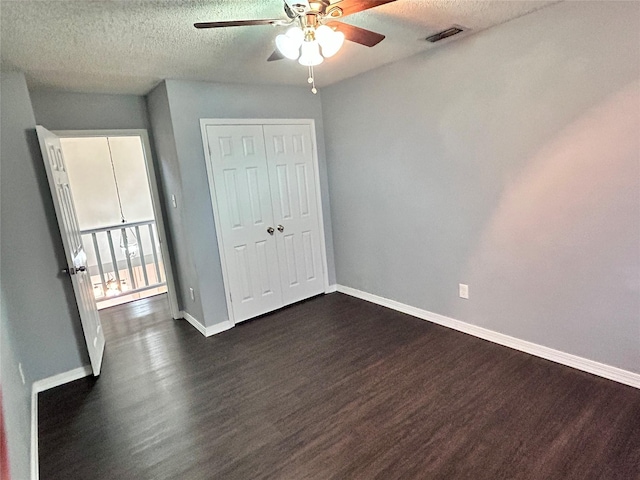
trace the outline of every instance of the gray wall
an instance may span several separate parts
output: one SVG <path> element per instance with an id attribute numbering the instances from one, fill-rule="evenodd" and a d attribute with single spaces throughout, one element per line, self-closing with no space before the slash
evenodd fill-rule
<path id="1" fill-rule="evenodd" d="M 2 174 L 0 180 L 0 264 L 2 296 L 2 321 L 3 347 L 2 370 L 3 393 L 7 399 L 6 407 L 18 409 L 7 414 L 10 422 L 15 422 L 9 437 L 9 446 L 15 478 L 27 478 L 28 460 L 24 454 L 29 436 L 29 425 L 23 423 L 29 409 L 28 398 L 32 382 L 88 364 L 88 358 L 77 311 L 69 278 L 58 273 L 65 263 L 62 245 L 35 132 L 35 120 L 24 76 L 20 73 L 2 72 L 0 81 L 1 91 L 0 125 L 2 140 L 0 148 L 0 157 Z M 21 362 L 26 379 L 25 387 L 16 382 L 16 362 Z"/>
<path id="2" fill-rule="evenodd" d="M 640 374 L 640 110 L 640 45 L 637 34 L 640 5 L 636 2 L 564 2 L 510 22 L 324 89 L 323 98 L 338 283 Z M 470 300 L 457 298 L 458 282 L 470 285 Z"/>
<path id="3" fill-rule="evenodd" d="M 187 312 L 199 320 L 204 316 L 199 298 L 192 302 L 189 295 L 188 285 L 198 285 L 196 268 L 191 253 L 190 236 L 185 234 L 185 228 L 183 224 L 184 212 L 184 204 L 182 194 L 182 183 L 178 158 L 177 154 L 167 91 L 165 82 L 163 82 L 147 95 L 147 101 L 151 127 L 155 141 L 157 172 L 160 178 L 160 184 L 164 193 L 162 198 L 166 219 L 165 223 L 172 259 L 173 270 L 176 284 L 177 296 L 180 310 Z M 171 202 L 171 194 L 175 194 L 177 207 L 174 208 Z"/>
<path id="4" fill-rule="evenodd" d="M 149 129 L 149 124 L 146 104 L 144 96 L 130 95 L 118 95 L 75 93 L 44 90 L 35 90 L 30 93 L 37 123 L 50 130 L 89 130 L 112 129 Z"/>
<path id="5" fill-rule="evenodd" d="M 0 387 L 2 398 L 2 404 L 4 424 L 6 435 L 10 472 L 13 478 L 29 478 L 30 444 L 30 391 L 31 381 L 22 383 L 19 373 L 18 364 L 22 361 L 14 346 L 15 340 L 11 322 L 5 308 L 2 280 L 0 277 Z"/>
<path id="6" fill-rule="evenodd" d="M 186 308 L 189 313 L 194 303 L 200 303 L 203 317 L 198 318 L 208 326 L 225 321 L 228 317 L 226 310 L 223 282 L 208 184 L 200 127 L 200 118 L 313 118 L 316 123 L 321 190 L 323 197 L 323 207 L 330 283 L 334 283 L 333 248 L 330 218 L 324 145 L 324 133 L 320 97 L 312 95 L 306 87 L 295 88 L 289 87 L 236 85 L 166 80 L 166 89 L 182 187 L 180 192 L 166 187 L 167 195 L 179 193 L 184 205 L 180 212 L 186 235 L 183 239 L 173 239 L 190 246 L 196 269 L 195 275 L 180 280 L 186 292 L 191 285 L 196 291 L 196 302 L 192 302 L 187 295 Z M 160 134 L 155 129 L 156 108 L 152 108 L 153 96 L 160 95 L 156 90 L 149 97 L 150 110 L 155 136 Z M 173 153 L 167 148 L 168 157 Z"/>

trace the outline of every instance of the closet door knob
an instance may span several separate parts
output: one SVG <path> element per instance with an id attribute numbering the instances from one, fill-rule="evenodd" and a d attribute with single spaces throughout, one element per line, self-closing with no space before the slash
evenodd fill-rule
<path id="1" fill-rule="evenodd" d="M 270 235 L 274 235 L 274 231 L 275 231 L 273 227 L 269 227 L 268 226 L 267 231 Z"/>
<path id="2" fill-rule="evenodd" d="M 277 228 L 278 231 L 282 233 L 284 230 L 284 226 L 282 225 L 278 225 Z"/>

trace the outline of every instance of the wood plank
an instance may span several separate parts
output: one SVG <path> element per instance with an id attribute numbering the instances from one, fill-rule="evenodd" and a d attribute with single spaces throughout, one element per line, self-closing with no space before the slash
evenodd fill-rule
<path id="1" fill-rule="evenodd" d="M 102 311 L 102 322 L 108 342 L 100 379 L 87 378 L 39 394 L 40 449 L 41 479 L 171 479 L 328 478 L 503 479 L 636 479 L 640 470 L 640 391 L 337 293 L 314 298 L 243 324 L 207 339 L 185 322 L 171 320 L 165 295 Z"/>

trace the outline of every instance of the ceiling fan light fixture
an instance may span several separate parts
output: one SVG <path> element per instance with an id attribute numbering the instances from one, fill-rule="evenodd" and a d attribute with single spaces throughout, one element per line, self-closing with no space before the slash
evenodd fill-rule
<path id="1" fill-rule="evenodd" d="M 321 64 L 325 59 L 333 56 L 339 51 L 346 40 L 372 48 L 385 38 L 384 35 L 362 28 L 335 20 L 356 13 L 394 2 L 397 0 L 284 0 L 284 11 L 287 19 L 275 18 L 203 22 L 194 23 L 194 26 L 199 29 L 270 25 L 281 27 L 295 25 L 284 34 L 277 35 L 275 39 L 276 49 L 266 60 L 270 62 L 286 58 L 297 61 L 309 70 L 308 82 L 312 85 L 312 93 L 317 93 L 314 76 L 314 67 Z"/>
<path id="2" fill-rule="evenodd" d="M 325 59 L 331 57 L 337 53 L 343 45 L 345 38 L 344 34 L 342 32 L 336 31 L 325 25 L 321 25 L 316 31 L 316 37 L 322 49 L 322 55 Z"/>
<path id="3" fill-rule="evenodd" d="M 304 40 L 304 33 L 299 27 L 294 27 L 289 29 L 286 34 L 281 34 L 276 37 L 276 46 L 281 53 L 287 58 L 295 60 L 300 56 L 300 48 Z"/>
<path id="4" fill-rule="evenodd" d="M 334 32 L 329 26 L 325 25 L 320 25 L 315 31 L 315 39 L 319 42 L 321 46 L 326 42 L 329 42 Z"/>
<path id="5" fill-rule="evenodd" d="M 301 65 L 312 67 L 312 66 L 316 66 L 322 63 L 324 59 L 320 53 L 320 46 L 317 40 L 311 41 L 306 41 L 302 43 L 301 50 L 301 54 L 299 60 L 298 60 Z"/>
<path id="6" fill-rule="evenodd" d="M 304 40 L 304 31 L 299 27 L 295 26 L 291 28 L 286 32 L 286 35 L 290 38 L 297 44 L 299 48 L 302 43 Z"/>

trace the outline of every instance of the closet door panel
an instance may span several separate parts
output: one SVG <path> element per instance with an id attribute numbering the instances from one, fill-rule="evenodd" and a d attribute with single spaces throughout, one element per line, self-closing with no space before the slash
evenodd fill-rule
<path id="1" fill-rule="evenodd" d="M 273 218 L 277 226 L 276 234 L 283 301 L 287 304 L 324 292 L 324 281 L 319 219 L 319 207 L 317 198 L 312 138 L 309 125 L 263 125 L 268 169 L 272 196 Z"/>
<path id="2" fill-rule="evenodd" d="M 283 303 L 281 288 L 280 268 L 275 235 L 269 233 L 269 228 L 273 226 L 272 200 L 262 127 L 258 125 L 219 125 L 207 127 L 206 131 L 213 175 L 214 193 L 218 209 L 218 225 L 221 230 L 222 244 L 221 253 L 224 257 L 235 321 L 239 322 L 281 307 Z"/>

